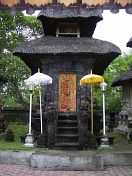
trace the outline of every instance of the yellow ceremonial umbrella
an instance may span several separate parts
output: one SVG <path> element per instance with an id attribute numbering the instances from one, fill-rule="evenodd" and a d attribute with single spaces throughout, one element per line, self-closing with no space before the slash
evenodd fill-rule
<path id="1" fill-rule="evenodd" d="M 93 135 L 93 85 L 98 85 L 103 82 L 104 82 L 104 78 L 102 76 L 94 74 L 93 75 L 91 70 L 91 74 L 85 75 L 80 81 L 80 85 L 83 86 L 91 86 L 91 132 Z"/>

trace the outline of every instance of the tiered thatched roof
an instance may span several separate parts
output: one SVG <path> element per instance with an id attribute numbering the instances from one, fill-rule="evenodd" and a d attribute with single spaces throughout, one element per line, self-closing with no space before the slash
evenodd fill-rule
<path id="1" fill-rule="evenodd" d="M 22 58 L 29 67 L 33 70 L 37 69 L 41 65 L 39 61 L 44 59 L 45 58 L 55 56 L 56 59 L 60 56 L 80 56 L 89 58 L 89 56 L 93 56 L 94 59 L 95 57 L 97 61 L 95 67 L 94 67 L 96 72 L 102 74 L 104 70 L 109 64 L 112 60 L 116 58 L 121 52 L 119 48 L 115 45 L 114 44 L 96 39 L 85 37 L 78 38 L 74 37 L 56 37 L 44 36 L 44 37 L 34 40 L 22 43 L 15 49 L 14 54 L 15 55 Z"/>
<path id="2" fill-rule="evenodd" d="M 88 37 L 92 37 L 93 34 L 97 23 L 103 19 L 102 16 L 102 11 L 101 11 L 98 9 L 89 10 L 88 8 L 84 7 L 80 7 L 79 9 L 76 7 L 67 7 L 59 5 L 57 6 L 50 5 L 43 8 L 40 13 L 39 13 L 37 18 L 42 22 L 44 30 L 45 35 L 49 35 L 48 34 L 50 30 L 50 35 L 52 30 L 52 35 L 55 35 L 55 31 L 53 30 L 55 25 L 58 25 L 58 23 L 63 21 L 64 22 L 66 21 L 74 23 L 74 22 L 78 24 L 80 27 L 80 31 L 83 31 L 83 35 L 82 32 L 81 33 L 81 37 L 87 36 Z"/>
<path id="3" fill-rule="evenodd" d="M 99 54 L 118 53 L 120 53 L 120 49 L 115 45 L 111 43 L 104 41 L 96 39 L 84 37 L 79 38 L 75 37 L 56 37 L 44 36 L 44 37 L 33 40 L 26 42 L 21 43 L 16 49 L 15 48 L 14 54 L 18 55 L 21 54 L 48 54 L 52 55 L 59 54 L 85 54 L 90 53 Z"/>
<path id="4" fill-rule="evenodd" d="M 131 47 L 132 49 L 132 37 L 131 37 L 127 44 L 127 47 Z"/>
<path id="5" fill-rule="evenodd" d="M 129 70 L 125 72 L 119 77 L 114 80 L 112 84 L 112 86 L 120 86 L 129 82 L 131 82 L 132 84 L 132 69 Z"/>
<path id="6" fill-rule="evenodd" d="M 84 19 L 82 20 L 86 19 L 86 20 L 91 17 L 97 18 L 97 22 L 98 21 L 102 20 L 102 12 L 98 9 L 89 10 L 88 8 L 84 7 L 80 7 L 79 9 L 76 7 L 68 7 L 57 5 L 59 6 L 48 6 L 41 10 L 41 11 L 38 15 L 38 19 L 45 18 L 45 19 L 49 18 L 47 19 L 52 19 L 52 21 L 58 19 L 75 18 L 81 18 L 81 20 Z"/>

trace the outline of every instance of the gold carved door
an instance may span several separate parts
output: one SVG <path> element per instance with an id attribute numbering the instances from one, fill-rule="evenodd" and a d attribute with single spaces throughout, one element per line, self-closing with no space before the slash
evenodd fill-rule
<path id="1" fill-rule="evenodd" d="M 59 111 L 64 112 L 76 112 L 76 74 L 70 73 L 66 73 L 64 74 L 60 74 L 59 77 L 59 96 L 58 107 Z"/>

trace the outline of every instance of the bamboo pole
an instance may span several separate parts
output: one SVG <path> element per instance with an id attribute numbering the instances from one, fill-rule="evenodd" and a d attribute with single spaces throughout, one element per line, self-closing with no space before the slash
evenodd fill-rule
<path id="1" fill-rule="evenodd" d="M 32 112 L 32 92 L 30 90 L 30 104 L 29 117 L 29 135 L 31 135 L 31 124 Z"/>
<path id="2" fill-rule="evenodd" d="M 41 130 L 41 134 L 43 134 L 43 125 L 42 112 L 42 103 L 41 99 L 42 101 L 41 90 L 39 89 L 40 102 L 40 118 Z"/>
<path id="3" fill-rule="evenodd" d="M 93 86 L 91 84 L 91 132 L 93 135 Z"/>

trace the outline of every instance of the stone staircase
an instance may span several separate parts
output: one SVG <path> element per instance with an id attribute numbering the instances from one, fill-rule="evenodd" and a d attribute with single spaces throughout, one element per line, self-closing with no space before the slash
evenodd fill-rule
<path id="1" fill-rule="evenodd" d="M 68 113 L 63 113 L 58 115 L 57 128 L 56 141 L 55 148 L 58 149 L 63 149 L 67 150 L 72 149 L 79 149 L 79 143 L 78 126 L 78 121 L 77 116 L 76 114 Z"/>

